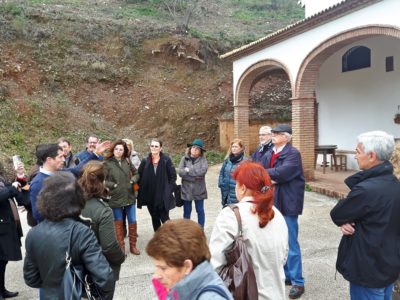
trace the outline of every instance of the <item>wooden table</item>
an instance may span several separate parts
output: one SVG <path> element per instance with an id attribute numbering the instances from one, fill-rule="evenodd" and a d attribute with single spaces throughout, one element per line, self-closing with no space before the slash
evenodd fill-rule
<path id="1" fill-rule="evenodd" d="M 327 163 L 327 154 L 332 155 L 334 164 L 335 166 L 335 171 L 337 171 L 337 165 L 335 151 L 337 149 L 337 145 L 317 145 L 315 148 L 315 166 L 317 163 L 317 158 L 318 154 L 322 154 L 323 156 L 323 174 L 325 174 L 325 170 Z"/>

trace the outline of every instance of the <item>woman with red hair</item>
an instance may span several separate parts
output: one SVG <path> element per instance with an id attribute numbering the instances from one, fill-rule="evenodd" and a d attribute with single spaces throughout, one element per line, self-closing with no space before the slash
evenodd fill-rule
<path id="1" fill-rule="evenodd" d="M 273 205 L 273 195 L 271 179 L 266 171 L 260 164 L 246 161 L 240 164 L 234 172 L 232 176 L 236 183 L 235 191 L 238 202 L 235 206 L 239 207 L 242 223 L 244 240 L 251 258 L 256 277 L 259 299 L 285 299 L 285 280 L 284 267 L 288 252 L 288 231 L 286 223 L 281 213 Z M 230 247 L 238 233 L 238 224 L 233 210 L 229 207 L 225 207 L 217 217 L 210 239 L 211 264 L 217 272 L 226 264 L 224 250 Z"/>

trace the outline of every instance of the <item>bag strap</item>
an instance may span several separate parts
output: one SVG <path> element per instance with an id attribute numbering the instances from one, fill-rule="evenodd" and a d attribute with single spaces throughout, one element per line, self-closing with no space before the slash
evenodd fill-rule
<path id="1" fill-rule="evenodd" d="M 232 210 L 234 213 L 238 223 L 239 231 L 237 238 L 238 237 L 243 235 L 242 227 L 242 223 L 240 214 L 238 206 L 233 204 L 230 204 L 229 206 Z"/>
<path id="2" fill-rule="evenodd" d="M 207 286 L 206 286 L 201 290 L 196 299 L 199 299 L 202 294 L 206 292 L 211 291 L 216 293 L 224 298 L 229 300 L 230 299 L 228 295 L 227 295 L 225 291 L 221 286 L 215 285 L 209 285 Z"/>
<path id="3" fill-rule="evenodd" d="M 75 222 L 74 222 L 71 227 L 70 233 L 69 236 L 69 241 L 67 250 L 66 255 L 66 268 L 67 270 L 70 266 L 72 261 L 71 254 L 71 247 L 73 231 L 76 225 Z"/>

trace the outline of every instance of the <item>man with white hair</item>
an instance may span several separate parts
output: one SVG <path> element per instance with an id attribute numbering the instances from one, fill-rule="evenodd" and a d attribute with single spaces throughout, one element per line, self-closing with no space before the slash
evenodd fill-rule
<path id="1" fill-rule="evenodd" d="M 254 153 L 252 155 L 252 160 L 255 162 L 262 162 L 264 156 L 273 146 L 271 138 L 271 127 L 267 126 L 262 126 L 259 130 L 259 139 L 260 143 L 258 147 Z"/>
<path id="2" fill-rule="evenodd" d="M 271 129 L 273 148 L 264 155 L 262 162 L 274 184 L 274 205 L 283 215 L 288 228 L 289 240 L 289 251 L 287 261 L 284 267 L 285 275 L 285 285 L 292 285 L 289 294 L 289 299 L 297 299 L 305 292 L 304 279 L 302 273 L 302 266 L 301 251 L 298 239 L 298 216 L 302 214 L 304 201 L 305 181 L 300 152 L 290 144 L 292 132 L 291 126 L 285 124 L 281 124 Z"/>
<path id="3" fill-rule="evenodd" d="M 391 299 L 393 285 L 400 273 L 400 183 L 393 173 L 393 165 L 389 162 L 394 148 L 394 137 L 382 131 L 372 131 L 358 135 L 355 158 L 361 171 L 347 178 L 345 182 L 351 190 L 345 199 L 340 200 L 330 213 L 333 222 L 340 227 L 343 235 L 339 247 L 336 268 L 350 284 L 350 295 L 352 300 L 365 299 Z"/>

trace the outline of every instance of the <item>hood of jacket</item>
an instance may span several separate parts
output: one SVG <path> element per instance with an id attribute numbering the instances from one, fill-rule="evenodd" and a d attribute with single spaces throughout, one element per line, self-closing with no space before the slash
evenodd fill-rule
<path id="1" fill-rule="evenodd" d="M 196 299 L 201 291 L 205 286 L 212 285 L 219 285 L 223 286 L 223 283 L 221 279 L 218 275 L 213 269 L 211 265 L 208 261 L 205 261 L 200 264 L 189 274 L 177 283 L 171 290 L 169 294 L 170 299 L 174 299 L 172 296 L 176 290 L 179 300 L 189 300 Z"/>

